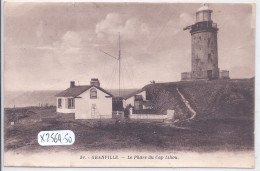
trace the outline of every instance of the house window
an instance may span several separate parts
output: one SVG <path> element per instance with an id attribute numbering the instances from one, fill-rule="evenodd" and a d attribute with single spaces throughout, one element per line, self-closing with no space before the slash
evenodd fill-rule
<path id="1" fill-rule="evenodd" d="M 69 98 L 68 101 L 68 108 L 71 109 L 75 108 L 74 102 L 74 98 Z"/>
<path id="2" fill-rule="evenodd" d="M 62 99 L 59 98 L 58 101 L 58 108 L 62 108 Z"/>
<path id="3" fill-rule="evenodd" d="M 90 98 L 92 99 L 96 99 L 97 97 L 97 90 L 94 88 L 90 90 Z"/>

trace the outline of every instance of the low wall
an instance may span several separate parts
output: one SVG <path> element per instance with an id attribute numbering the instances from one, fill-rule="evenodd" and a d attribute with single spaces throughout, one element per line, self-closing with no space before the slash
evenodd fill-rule
<path id="1" fill-rule="evenodd" d="M 87 118 L 75 118 L 78 119 L 111 119 L 112 117 L 112 115 L 93 115 L 95 116 L 91 116 Z"/>
<path id="2" fill-rule="evenodd" d="M 163 119 L 161 120 L 166 119 L 169 117 L 167 115 L 155 114 L 131 114 L 130 117 L 130 119 L 161 119 L 159 120 Z"/>
<path id="3" fill-rule="evenodd" d="M 133 114 L 133 111 L 131 107 L 130 112 L 130 116 L 129 114 L 130 119 L 147 119 L 162 120 L 169 119 L 170 121 L 170 119 L 174 120 L 174 110 L 167 110 L 167 115 L 159 114 Z"/>

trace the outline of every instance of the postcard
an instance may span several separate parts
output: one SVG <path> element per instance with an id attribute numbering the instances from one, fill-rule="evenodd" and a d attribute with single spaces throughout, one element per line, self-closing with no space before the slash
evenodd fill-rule
<path id="1" fill-rule="evenodd" d="M 4 166 L 47 167 L 187 167 L 254 168 L 255 150 L 254 144 L 255 98 L 255 3 L 187 3 L 165 2 L 35 2 L 5 2 L 3 15 L 4 75 Z"/>

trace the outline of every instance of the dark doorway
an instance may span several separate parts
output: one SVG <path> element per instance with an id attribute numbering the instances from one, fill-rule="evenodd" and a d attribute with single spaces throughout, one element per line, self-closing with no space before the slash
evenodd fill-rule
<path id="1" fill-rule="evenodd" d="M 135 95 L 134 104 L 135 111 L 136 110 L 142 110 L 143 108 L 143 99 L 142 95 Z"/>
<path id="2" fill-rule="evenodd" d="M 142 110 L 143 108 L 143 101 L 139 101 L 135 100 L 134 103 L 134 109 L 137 110 Z"/>
<path id="3" fill-rule="evenodd" d="M 112 100 L 112 110 L 115 111 L 124 111 L 123 104 L 123 98 L 121 97 L 114 97 Z"/>
<path id="4" fill-rule="evenodd" d="M 212 70 L 207 70 L 207 75 L 209 80 L 212 80 L 213 76 L 212 75 Z"/>

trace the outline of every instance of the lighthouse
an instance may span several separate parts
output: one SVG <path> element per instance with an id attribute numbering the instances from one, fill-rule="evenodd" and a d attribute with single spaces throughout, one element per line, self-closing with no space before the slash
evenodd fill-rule
<path id="1" fill-rule="evenodd" d="M 218 56 L 218 45 L 217 36 L 218 30 L 217 24 L 213 22 L 211 18 L 212 10 L 208 6 L 204 4 L 203 6 L 199 8 L 196 12 L 196 22 L 193 24 L 184 28 L 184 30 L 190 30 L 191 38 L 191 72 L 186 72 L 181 74 L 183 80 L 201 80 L 199 79 L 208 80 L 219 79 Z"/>

